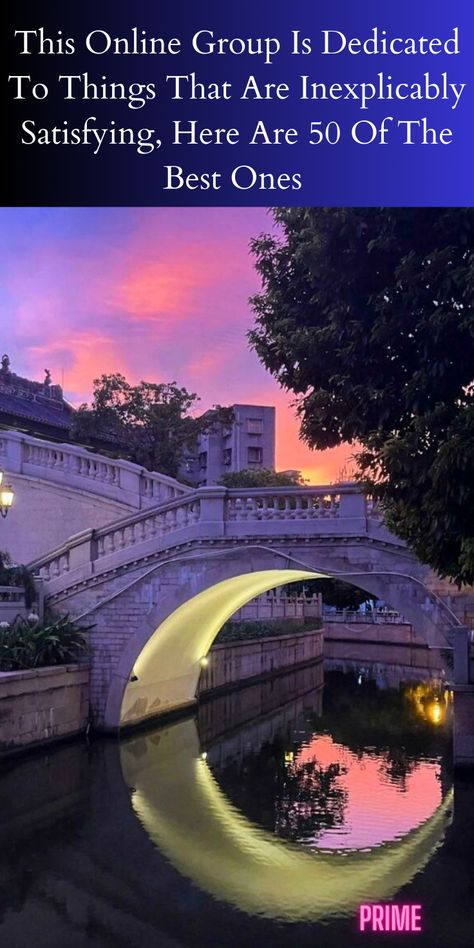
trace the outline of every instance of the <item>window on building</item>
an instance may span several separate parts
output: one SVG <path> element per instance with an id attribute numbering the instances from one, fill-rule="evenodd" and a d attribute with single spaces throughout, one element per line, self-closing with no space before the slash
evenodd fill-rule
<path id="1" fill-rule="evenodd" d="M 257 435 L 255 434 L 261 435 L 263 432 L 263 420 L 259 418 L 255 419 L 251 418 L 247 418 L 247 433 Z"/>
<path id="2" fill-rule="evenodd" d="M 232 461 L 232 449 L 230 448 L 226 448 L 223 452 L 223 461 L 224 465 L 228 466 L 231 465 Z"/>
<path id="3" fill-rule="evenodd" d="M 248 460 L 248 465 L 257 464 L 262 464 L 262 448 L 258 447 L 249 447 L 247 452 Z"/>
<path id="4" fill-rule="evenodd" d="M 200 453 L 198 458 L 199 464 L 199 468 L 204 471 L 207 467 L 207 451 Z"/>

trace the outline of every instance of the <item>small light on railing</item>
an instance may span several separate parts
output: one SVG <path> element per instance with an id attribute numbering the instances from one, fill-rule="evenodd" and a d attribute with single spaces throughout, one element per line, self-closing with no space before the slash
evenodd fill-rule
<path id="1" fill-rule="evenodd" d="M 209 662 L 209 660 L 207 656 L 203 656 L 200 660 L 200 664 L 202 668 L 204 668 L 208 666 Z"/>
<path id="2" fill-rule="evenodd" d="M 14 492 L 10 485 L 6 485 L 0 489 L 0 511 L 2 516 L 5 518 L 7 514 L 13 503 L 14 497 Z"/>

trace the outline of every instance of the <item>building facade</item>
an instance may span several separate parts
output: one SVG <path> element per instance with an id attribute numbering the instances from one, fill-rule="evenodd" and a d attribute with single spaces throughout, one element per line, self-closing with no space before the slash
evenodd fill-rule
<path id="1" fill-rule="evenodd" d="M 185 457 L 181 473 L 184 478 L 195 486 L 211 486 L 216 484 L 224 474 L 249 469 L 275 469 L 275 407 L 244 404 L 235 404 L 232 406 L 234 417 L 232 423 L 228 425 L 219 423 L 208 433 L 200 436 L 194 450 Z"/>

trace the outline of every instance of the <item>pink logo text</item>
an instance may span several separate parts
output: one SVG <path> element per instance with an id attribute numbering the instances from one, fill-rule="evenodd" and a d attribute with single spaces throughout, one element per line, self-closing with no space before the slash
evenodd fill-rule
<path id="1" fill-rule="evenodd" d="M 374 904 L 360 904 L 359 911 L 359 930 L 377 932 L 421 932 L 421 905 L 409 904 L 402 905 L 394 904 Z"/>

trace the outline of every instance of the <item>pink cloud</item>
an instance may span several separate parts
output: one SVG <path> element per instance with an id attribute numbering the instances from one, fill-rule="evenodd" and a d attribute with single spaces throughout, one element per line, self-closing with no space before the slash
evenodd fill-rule
<path id="1" fill-rule="evenodd" d="M 67 393 L 71 393 L 73 402 L 81 401 L 83 397 L 89 400 L 92 389 L 92 380 L 102 374 L 119 373 L 126 374 L 132 382 L 139 381 L 131 376 L 125 356 L 111 338 L 98 331 L 89 330 L 85 333 L 78 333 L 49 341 L 43 345 L 30 347 L 30 353 L 37 364 L 43 364 L 52 371 L 55 380 L 63 383 Z"/>
<path id="2" fill-rule="evenodd" d="M 189 322 L 202 305 L 203 294 L 207 292 L 214 296 L 218 287 L 235 278 L 235 257 L 230 246 L 215 245 L 211 242 L 207 243 L 181 245 L 178 241 L 175 246 L 155 258 L 142 261 L 140 252 L 135 247 L 133 253 L 128 256 L 125 269 L 125 275 L 112 289 L 112 294 L 107 301 L 108 305 L 119 308 L 133 318 L 150 318 L 174 324 L 179 321 Z M 206 318 L 207 325 L 219 321 L 220 313 L 211 307 Z"/>
<path id="3" fill-rule="evenodd" d="M 43 209 L 45 233 L 34 234 L 25 227 L 2 275 L 8 304 L 0 300 L 9 321 L 15 370 L 40 378 L 47 366 L 59 382 L 64 374 L 66 394 L 74 402 L 90 399 L 93 378 L 105 372 L 121 372 L 131 380 L 175 381 L 200 395 L 202 410 L 215 403 L 252 402 L 277 406 L 277 467 L 301 469 L 305 476 L 321 481 L 333 480 L 351 451 L 344 447 L 332 452 L 314 453 L 298 439 L 298 424 L 287 393 L 283 392 L 248 347 L 246 333 L 253 321 L 247 298 L 258 289 L 258 280 L 248 248 L 250 238 L 271 225 L 263 209 L 81 209 L 77 211 Z"/>

